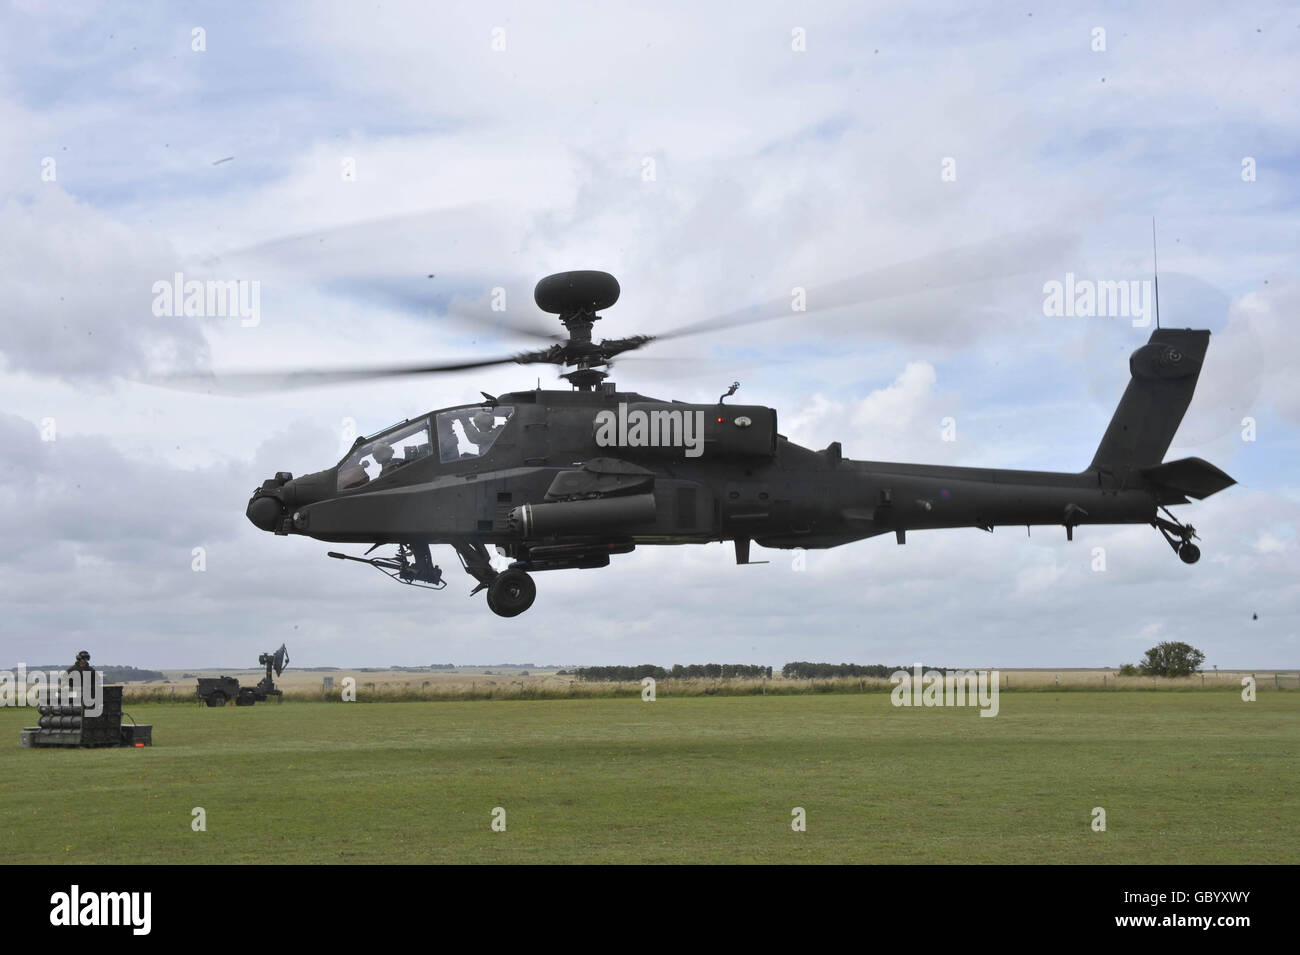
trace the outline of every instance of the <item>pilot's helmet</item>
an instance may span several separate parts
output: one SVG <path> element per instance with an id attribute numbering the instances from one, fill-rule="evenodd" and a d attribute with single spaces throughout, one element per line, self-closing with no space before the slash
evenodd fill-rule
<path id="1" fill-rule="evenodd" d="M 374 448 L 373 453 L 374 458 L 383 466 L 392 460 L 394 456 L 394 450 L 392 446 L 385 443 L 381 443 Z"/>
<path id="2" fill-rule="evenodd" d="M 485 410 L 481 410 L 473 414 L 471 420 L 474 426 L 480 431 L 487 431 L 492 430 L 495 426 L 495 416 L 492 412 Z"/>
<path id="3" fill-rule="evenodd" d="M 78 651 L 77 658 L 82 660 L 83 658 L 89 660 L 90 656 L 89 652 L 85 650 Z"/>

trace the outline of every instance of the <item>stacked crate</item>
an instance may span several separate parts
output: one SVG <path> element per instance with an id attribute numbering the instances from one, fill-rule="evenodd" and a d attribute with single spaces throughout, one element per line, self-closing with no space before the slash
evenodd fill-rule
<path id="1" fill-rule="evenodd" d="M 151 726 L 133 725 L 122 727 L 122 685 L 111 685 L 101 687 L 102 709 L 98 716 L 87 715 L 85 704 L 79 703 L 51 703 L 38 706 L 38 726 L 24 728 L 20 740 L 23 747 L 96 747 L 151 745 Z"/>

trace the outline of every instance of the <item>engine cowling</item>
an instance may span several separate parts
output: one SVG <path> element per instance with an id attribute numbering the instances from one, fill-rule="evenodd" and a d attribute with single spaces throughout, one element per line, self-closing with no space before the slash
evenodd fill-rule
<path id="1" fill-rule="evenodd" d="M 775 409 L 761 406 L 715 404 L 711 405 L 668 402 L 631 402 L 597 412 L 593 424 L 595 443 L 602 448 L 616 449 L 620 455 L 674 459 L 678 460 L 721 457 L 770 457 L 775 454 L 777 441 L 777 421 Z"/>

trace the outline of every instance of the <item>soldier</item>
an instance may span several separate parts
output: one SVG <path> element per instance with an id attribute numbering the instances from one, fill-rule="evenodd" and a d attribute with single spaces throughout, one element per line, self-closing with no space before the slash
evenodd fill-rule
<path id="1" fill-rule="evenodd" d="M 497 424 L 495 415 L 491 411 L 481 410 L 461 420 L 469 442 L 476 445 L 478 454 L 486 453 L 505 424 Z"/>
<path id="2" fill-rule="evenodd" d="M 454 418 L 450 415 L 438 415 L 437 432 L 440 460 L 445 463 L 460 459 L 459 442 L 454 430 L 453 425 Z"/>
<path id="3" fill-rule="evenodd" d="M 64 702 L 72 704 L 82 703 L 81 695 L 88 680 L 93 684 L 95 671 L 90 662 L 90 655 L 88 651 L 82 650 L 77 653 L 75 662 L 67 668 L 66 674 L 78 673 L 77 686 L 72 686 L 72 680 L 68 681 L 69 685 L 63 687 L 58 691 L 60 695 L 66 694 Z"/>
<path id="4" fill-rule="evenodd" d="M 380 466 L 380 474 L 376 476 L 382 476 L 395 468 L 395 453 L 394 449 L 390 444 L 384 443 L 379 443 L 373 449 L 372 454 L 375 460 Z"/>

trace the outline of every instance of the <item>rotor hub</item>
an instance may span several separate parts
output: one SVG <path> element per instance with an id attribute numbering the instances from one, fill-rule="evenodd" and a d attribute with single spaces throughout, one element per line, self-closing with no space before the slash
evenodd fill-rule
<path id="1" fill-rule="evenodd" d="M 545 277 L 536 284 L 534 296 L 537 306 L 545 312 L 556 314 L 569 333 L 569 339 L 561 346 L 557 357 L 560 363 L 578 366 L 576 370 L 560 375 L 575 387 L 584 390 L 594 389 L 608 374 L 592 366 L 607 365 L 611 356 L 605 346 L 592 343 L 592 326 L 600 317 L 596 312 L 616 304 L 621 290 L 615 277 L 603 271 L 581 270 L 558 273 Z"/>
<path id="2" fill-rule="evenodd" d="M 580 390 L 592 390 L 608 376 L 607 372 L 592 367 L 581 367 L 574 371 L 560 375 Z"/>

